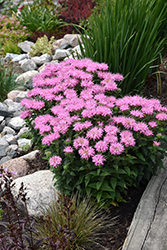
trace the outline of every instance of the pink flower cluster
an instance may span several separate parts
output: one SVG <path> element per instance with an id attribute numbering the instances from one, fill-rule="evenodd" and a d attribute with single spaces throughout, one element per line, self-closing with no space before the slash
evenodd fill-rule
<path id="1" fill-rule="evenodd" d="M 94 62 L 87 58 L 79 60 L 69 59 L 59 64 L 51 64 L 46 66 L 44 71 L 33 77 L 33 88 L 28 94 L 29 99 L 25 99 L 20 103 L 28 109 L 22 113 L 22 118 L 31 118 L 32 113 L 37 114 L 34 123 L 34 129 L 38 129 L 40 134 L 43 136 L 42 143 L 49 146 L 61 137 L 66 142 L 72 133 L 71 144 L 68 146 L 64 145 L 64 154 L 72 154 L 76 149 L 82 159 L 91 160 L 96 166 L 103 165 L 107 158 L 104 154 L 119 155 L 125 152 L 125 148 L 136 146 L 135 137 L 137 133 L 147 137 L 154 136 L 154 131 L 160 122 L 167 120 L 167 108 L 161 106 L 160 101 L 153 99 L 149 100 L 140 96 L 127 96 L 117 99 L 114 97 L 114 93 L 117 89 L 116 81 L 122 81 L 123 77 L 119 74 L 112 74 L 107 72 L 108 68 L 106 64 Z M 63 162 L 60 156 L 53 156 L 50 160 L 50 164 L 55 168 Z M 147 116 L 151 117 L 148 123 L 148 119 L 144 120 Z M 153 139 L 154 145 L 158 146 L 158 144 Z"/>

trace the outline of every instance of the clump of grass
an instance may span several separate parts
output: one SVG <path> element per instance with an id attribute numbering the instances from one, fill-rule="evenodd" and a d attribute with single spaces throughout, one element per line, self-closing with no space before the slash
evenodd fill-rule
<path id="1" fill-rule="evenodd" d="M 108 215 L 107 217 L 101 208 L 96 208 L 95 204 L 88 197 L 82 200 L 75 194 L 71 199 L 66 195 L 59 194 L 59 198 L 56 202 L 56 198 L 44 212 L 44 216 L 40 218 L 40 223 L 38 228 L 38 232 L 41 238 L 46 237 L 51 238 L 55 245 L 56 240 L 59 244 L 60 249 L 91 249 L 90 244 L 95 244 L 100 235 L 99 231 L 108 226 L 114 225 L 114 219 L 111 223 L 107 222 L 110 220 Z M 68 248 L 63 248 L 63 244 L 65 244 L 69 243 Z M 66 238 L 64 234 L 64 233 L 66 232 Z"/>

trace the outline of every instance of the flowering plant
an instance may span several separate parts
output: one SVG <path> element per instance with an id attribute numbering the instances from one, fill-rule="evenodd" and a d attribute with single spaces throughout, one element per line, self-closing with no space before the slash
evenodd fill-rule
<path id="1" fill-rule="evenodd" d="M 167 118 L 167 108 L 162 106 L 158 100 L 154 99 L 149 100 L 140 96 L 126 96 L 122 98 L 117 98 L 120 91 L 117 87 L 116 81 L 122 81 L 123 77 L 119 74 L 112 74 L 108 72 L 108 66 L 103 63 L 97 63 L 85 58 L 80 60 L 70 59 L 59 64 L 51 64 L 46 66 L 44 71 L 37 75 L 33 79 L 33 88 L 28 94 L 29 98 L 23 99 L 21 103 L 26 109 L 21 115 L 29 127 L 34 137 L 34 141 L 46 154 L 49 159 L 51 169 L 55 175 L 57 188 L 64 191 L 68 195 L 72 192 L 78 191 L 81 195 L 90 194 L 99 202 L 106 199 L 106 205 L 123 200 L 122 195 L 129 186 L 136 185 L 143 179 L 148 179 L 155 173 L 158 166 L 163 168 L 162 159 L 165 155 L 165 144 L 167 140 L 163 126 L 166 122 Z"/>
<path id="2" fill-rule="evenodd" d="M 30 34 L 28 31 L 26 26 L 23 27 L 20 23 L 16 18 L 15 16 L 10 17 L 6 15 L 2 15 L 4 16 L 0 16 L 0 43 L 1 43 L 4 50 L 4 54 L 8 53 L 6 52 L 13 53 L 20 53 L 20 48 L 16 47 L 18 43 L 26 40 L 30 35 Z M 14 46 L 14 50 L 13 48 Z"/>

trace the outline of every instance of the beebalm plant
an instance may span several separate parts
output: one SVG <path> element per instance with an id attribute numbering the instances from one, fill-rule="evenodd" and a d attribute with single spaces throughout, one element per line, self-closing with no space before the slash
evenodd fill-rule
<path id="1" fill-rule="evenodd" d="M 54 175 L 56 187 L 68 195 L 74 192 L 79 192 L 81 196 L 90 195 L 99 203 L 105 200 L 107 207 L 111 204 L 123 201 L 122 196 L 131 185 L 137 186 L 142 181 L 149 180 L 152 175 L 155 174 L 158 167 L 163 168 L 162 160 L 166 153 L 166 146 L 167 138 L 165 134 L 165 128 L 167 117 L 167 108 L 162 106 L 158 100 L 154 99 L 147 99 L 140 96 L 126 96 L 120 99 L 119 94 L 120 90 L 116 83 L 123 80 L 123 76 L 119 74 L 113 74 L 109 72 L 107 64 L 94 62 L 86 58 L 81 60 L 69 59 L 59 64 L 51 64 L 46 66 L 44 71 L 33 78 L 33 88 L 28 94 L 28 99 L 24 99 L 21 103 L 25 108 L 21 116 L 29 127 L 37 146 L 43 150 L 47 156 Z"/>

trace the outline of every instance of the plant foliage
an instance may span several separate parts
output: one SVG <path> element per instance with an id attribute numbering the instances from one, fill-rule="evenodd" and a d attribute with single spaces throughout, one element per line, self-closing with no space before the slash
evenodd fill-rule
<path id="1" fill-rule="evenodd" d="M 123 95 L 131 93 L 131 94 L 138 93 L 142 90 L 148 74 L 152 73 L 151 66 L 158 64 L 160 53 L 163 52 L 164 47 L 167 42 L 166 31 L 167 33 L 167 3 L 162 0 L 118 0 L 112 1 L 108 0 L 104 0 L 100 6 L 100 8 L 96 8 L 95 10 L 88 20 L 88 28 L 82 36 L 83 46 L 81 43 L 80 45 L 82 52 L 82 56 L 90 58 L 94 61 L 103 62 L 107 63 L 110 71 L 114 73 L 118 72 L 124 75 L 124 80 L 117 86 L 121 87 Z"/>

